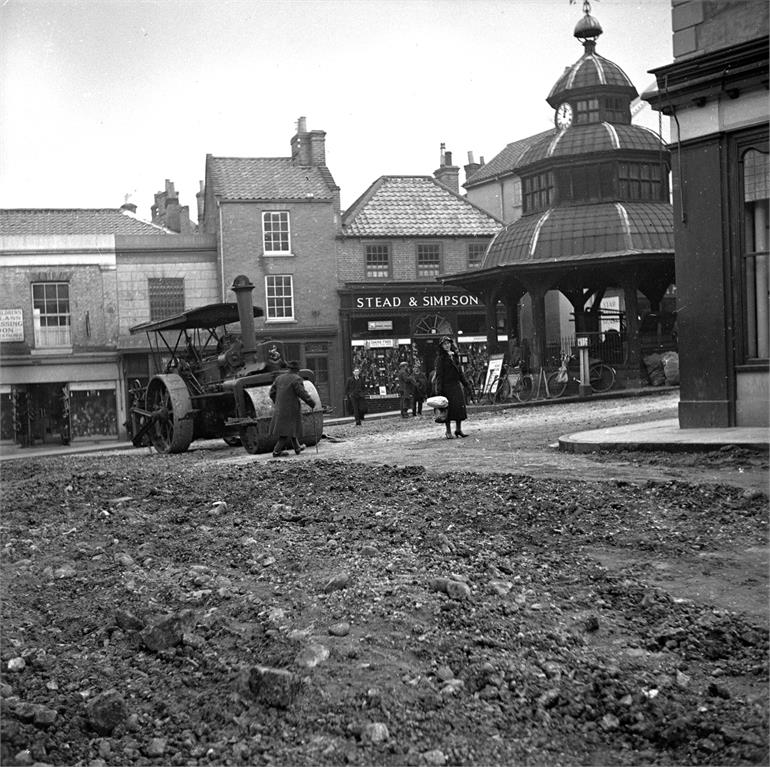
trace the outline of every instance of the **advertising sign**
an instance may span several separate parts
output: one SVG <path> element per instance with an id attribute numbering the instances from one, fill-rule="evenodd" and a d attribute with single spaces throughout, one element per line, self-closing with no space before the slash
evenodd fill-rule
<path id="1" fill-rule="evenodd" d="M 372 321 L 368 321 L 367 325 L 369 331 L 376 331 L 380 330 L 391 331 L 393 330 L 393 324 L 392 320 L 376 320 Z"/>
<path id="2" fill-rule="evenodd" d="M 483 390 L 485 394 L 489 391 L 495 380 L 499 378 L 502 368 L 504 356 L 503 354 L 494 354 L 489 356 L 488 366 Z"/>
<path id="3" fill-rule="evenodd" d="M 23 320 L 23 313 L 21 308 L 16 309 L 0 309 L 0 342 L 24 341 Z"/>

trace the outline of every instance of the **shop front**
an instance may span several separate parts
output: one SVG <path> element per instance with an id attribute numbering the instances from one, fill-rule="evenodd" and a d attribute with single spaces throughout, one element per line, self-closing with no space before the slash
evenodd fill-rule
<path id="1" fill-rule="evenodd" d="M 0 410 L 2 414 L 0 440 L 24 447 L 49 444 L 67 444 L 78 441 L 117 440 L 119 435 L 118 365 L 114 362 L 91 360 L 87 363 L 60 363 L 49 361 L 44 365 L 4 366 L 0 386 Z"/>
<path id="2" fill-rule="evenodd" d="M 340 291 L 345 376 L 349 376 L 355 367 L 359 367 L 364 381 L 369 413 L 399 410 L 397 375 L 400 362 L 405 362 L 429 376 L 433 370 L 440 337 L 450 335 L 458 344 L 466 374 L 474 381 L 484 375 L 487 362 L 486 308 L 477 297 L 460 290 L 422 283 L 394 285 L 348 285 Z M 344 413 L 350 414 L 350 406 L 346 401 Z M 505 336 L 498 336 L 499 340 L 505 340 Z"/>

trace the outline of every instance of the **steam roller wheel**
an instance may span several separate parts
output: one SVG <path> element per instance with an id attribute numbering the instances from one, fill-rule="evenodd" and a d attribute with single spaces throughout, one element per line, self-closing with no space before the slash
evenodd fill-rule
<path id="1" fill-rule="evenodd" d="M 190 413 L 192 409 L 190 395 L 182 378 L 175 374 L 156 375 L 149 383 L 146 396 L 146 409 L 152 413 L 153 422 L 149 434 L 152 444 L 159 453 L 180 453 L 186 451 L 193 439 L 194 423 Z"/>
<path id="2" fill-rule="evenodd" d="M 258 420 L 257 424 L 241 427 L 239 431 L 240 442 L 246 451 L 251 454 L 256 454 L 269 451 L 272 447 L 275 441 L 269 437 L 270 423 L 270 418 L 262 418 Z M 253 402 L 247 398 L 247 411 L 246 415 L 251 418 L 255 418 L 255 408 Z"/>

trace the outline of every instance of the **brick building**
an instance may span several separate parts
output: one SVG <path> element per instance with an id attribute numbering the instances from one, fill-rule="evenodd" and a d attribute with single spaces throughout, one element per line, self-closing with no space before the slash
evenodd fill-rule
<path id="1" fill-rule="evenodd" d="M 259 341 L 273 340 L 282 345 L 284 359 L 295 359 L 315 373 L 317 389 L 323 403 L 341 403 L 343 387 L 339 348 L 336 261 L 336 237 L 340 222 L 340 193 L 326 164 L 325 131 L 307 130 L 305 117 L 301 117 L 291 143 L 291 156 L 267 158 L 217 157 L 208 154 L 206 161 L 205 184 L 200 196 L 199 225 L 202 232 L 216 238 L 218 257 L 216 283 L 220 301 L 230 301 L 227 291 L 237 274 L 247 275 L 255 286 L 254 302 L 264 309 L 264 316 L 255 321 Z"/>
<path id="2" fill-rule="evenodd" d="M 735 0 L 721 3 L 692 0 L 672 0 L 673 62 L 653 70 L 658 86 L 643 95 L 653 107 L 671 118 L 674 220 L 677 284 L 679 295 L 680 398 L 679 421 L 681 427 L 768 426 L 770 335 L 768 228 L 770 188 L 770 165 L 768 150 L 768 3 L 764 0 Z"/>

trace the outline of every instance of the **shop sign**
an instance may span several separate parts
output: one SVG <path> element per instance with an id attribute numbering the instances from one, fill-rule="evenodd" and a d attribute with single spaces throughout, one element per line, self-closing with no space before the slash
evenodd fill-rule
<path id="1" fill-rule="evenodd" d="M 381 330 L 386 331 L 393 331 L 393 324 L 392 320 L 382 320 L 380 321 L 369 321 L 367 324 L 369 331 L 377 331 Z"/>
<path id="2" fill-rule="evenodd" d="M 21 308 L 16 309 L 0 309 L 0 342 L 24 341 L 23 322 L 23 313 Z"/>
<path id="3" fill-rule="evenodd" d="M 395 347 L 395 342 L 393 338 L 389 339 L 370 339 L 366 341 L 366 348 L 391 348 Z"/>
<path id="4" fill-rule="evenodd" d="M 361 296 L 355 297 L 355 308 L 362 309 L 409 309 L 477 307 L 481 306 L 478 298 L 469 294 L 392 294 L 394 295 Z"/>

